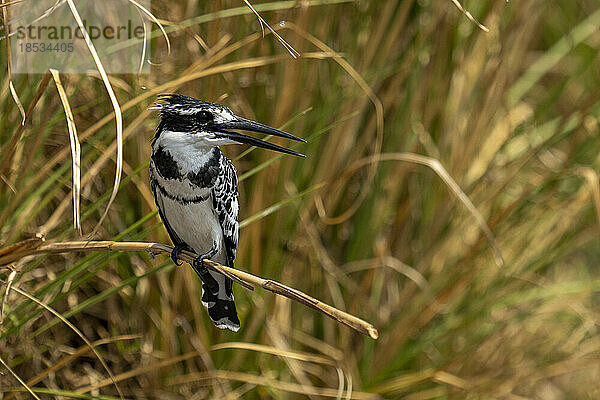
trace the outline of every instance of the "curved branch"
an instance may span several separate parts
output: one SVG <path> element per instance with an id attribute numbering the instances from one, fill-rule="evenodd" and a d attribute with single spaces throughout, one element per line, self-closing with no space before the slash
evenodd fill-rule
<path id="1" fill-rule="evenodd" d="M 306 305 L 349 327 L 374 339 L 378 339 L 378 332 L 373 325 L 354 316 L 320 301 L 296 289 L 275 281 L 262 278 L 244 271 L 224 266 L 218 263 L 206 259 L 202 261 L 207 268 L 225 275 L 251 291 L 256 286 Z M 65 253 L 79 251 L 142 251 L 154 254 L 170 254 L 174 247 L 165 244 L 146 242 L 85 241 L 75 241 L 54 243 L 46 242 L 40 238 L 31 239 L 0 249 L 0 266 L 15 262 L 25 257 L 46 253 Z M 195 254 L 183 250 L 180 254 L 180 258 L 188 263 L 192 263 Z"/>

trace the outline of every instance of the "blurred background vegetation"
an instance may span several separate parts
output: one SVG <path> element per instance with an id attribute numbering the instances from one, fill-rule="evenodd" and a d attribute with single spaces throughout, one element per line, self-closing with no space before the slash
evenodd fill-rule
<path id="1" fill-rule="evenodd" d="M 236 267 L 281 281 L 375 324 L 381 337 L 374 341 L 305 307 L 260 290 L 234 289 L 243 328 L 236 334 L 215 329 L 200 303 L 200 282 L 189 267 L 176 268 L 167 257 L 130 253 L 75 253 L 28 258 L 0 269 L 3 321 L 0 327 L 0 390 L 6 399 L 32 398 L 8 367 L 41 398 L 120 398 L 106 370 L 81 337 L 94 342 L 126 398 L 175 399 L 234 398 L 383 398 L 434 399 L 457 398 L 567 399 L 600 397 L 599 275 L 600 271 L 599 111 L 600 107 L 600 7 L 597 1 L 464 1 L 463 6 L 490 30 L 484 33 L 448 0 L 323 1 L 253 1 L 254 6 L 302 56 L 295 61 L 270 33 L 262 37 L 257 19 L 242 2 L 152 0 L 152 12 L 170 32 L 171 55 L 159 35 L 153 41 L 151 74 L 109 77 L 123 110 L 124 144 L 123 180 L 118 195 L 95 238 L 170 243 L 156 212 L 148 182 L 147 163 L 157 116 L 147 109 L 159 93 L 176 92 L 228 105 L 240 114 L 307 138 L 309 143 L 295 148 L 308 154 L 306 160 L 232 146 L 224 149 L 239 170 L 242 227 Z M 0 245 L 4 247 L 41 233 L 51 241 L 78 240 L 73 228 L 71 152 L 65 114 L 53 80 L 43 92 L 24 128 L 4 73 L 0 103 Z M 81 215 L 84 238 L 91 233 L 107 204 L 115 177 L 115 121 L 104 85 L 97 75 L 62 75 L 81 143 Z M 493 232 L 505 262 L 501 267 L 478 222 L 431 167 L 405 161 L 409 152 L 437 159 L 474 203 Z M 26 109 L 33 102 L 42 75 L 14 75 L 14 85 Z M 30 297 L 50 307 L 73 325 L 69 326 Z M 15 290 L 4 296 L 11 271 Z M 0 57 L 6 72 L 6 50 L 3 44 Z"/>

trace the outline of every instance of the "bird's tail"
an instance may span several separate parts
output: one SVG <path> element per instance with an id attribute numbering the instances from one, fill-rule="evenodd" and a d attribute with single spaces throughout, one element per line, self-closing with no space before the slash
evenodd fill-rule
<path id="1" fill-rule="evenodd" d="M 207 308 L 209 316 L 217 327 L 221 329 L 229 329 L 237 333 L 240 327 L 240 323 L 234 301 L 234 296 L 232 290 L 232 280 L 217 272 L 213 271 L 209 271 L 212 277 L 217 281 L 219 290 L 217 294 L 213 294 L 209 289 L 205 290 L 205 286 L 203 283 L 202 292 L 202 304 Z"/>

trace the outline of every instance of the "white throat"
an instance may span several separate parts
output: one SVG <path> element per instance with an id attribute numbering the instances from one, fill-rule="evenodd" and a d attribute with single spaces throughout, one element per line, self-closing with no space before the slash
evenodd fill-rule
<path id="1" fill-rule="evenodd" d="M 153 145 L 153 150 L 161 147 L 170 154 L 179 166 L 184 174 L 188 172 L 196 170 L 200 166 L 204 165 L 211 158 L 213 148 L 218 146 L 202 138 L 202 133 L 192 135 L 180 132 L 163 131 Z"/>

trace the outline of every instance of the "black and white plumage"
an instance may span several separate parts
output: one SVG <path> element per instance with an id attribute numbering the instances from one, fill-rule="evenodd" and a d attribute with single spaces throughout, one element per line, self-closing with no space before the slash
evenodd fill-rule
<path id="1" fill-rule="evenodd" d="M 198 254 L 193 264 L 194 269 L 203 281 L 202 303 L 208 310 L 209 315 L 217 327 L 237 331 L 240 326 L 230 279 L 203 266 L 201 260 L 207 258 L 230 267 L 234 265 L 238 240 L 238 216 L 239 208 L 236 171 L 231 161 L 224 156 L 218 146 L 228 144 L 243 143 L 300 156 L 300 153 L 230 130 L 234 129 L 265 133 L 301 141 L 305 140 L 274 128 L 236 116 L 226 107 L 180 95 L 163 95 L 152 109 L 158 109 L 161 119 L 153 141 L 150 168 L 151 187 L 160 216 L 175 247 L 172 257 L 176 264 L 180 250 L 188 250 Z"/>

